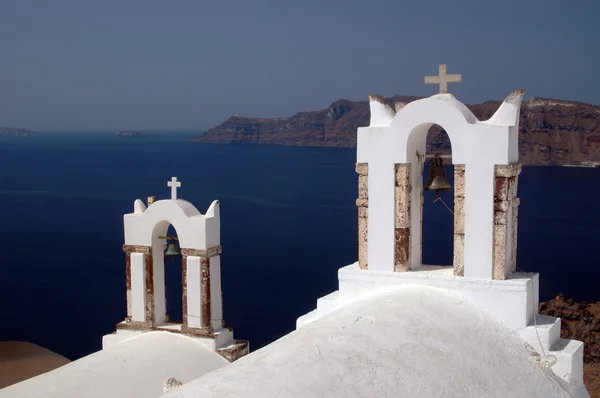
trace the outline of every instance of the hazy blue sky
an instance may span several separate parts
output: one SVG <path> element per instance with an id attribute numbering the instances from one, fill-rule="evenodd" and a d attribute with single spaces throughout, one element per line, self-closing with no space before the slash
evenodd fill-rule
<path id="1" fill-rule="evenodd" d="M 423 84 L 423 76 L 437 74 L 438 63 L 448 63 L 450 73 L 463 73 L 463 84 L 450 84 L 450 91 L 466 104 L 505 97 L 512 89 L 525 88 L 530 96 L 559 98 L 600 104 L 600 0 L 409 0 L 314 0 L 130 1 L 0 0 L 0 125 L 46 130 L 169 129 L 202 129 L 219 123 L 233 114 L 268 117 L 287 116 L 299 111 L 325 108 L 336 99 L 366 100 L 368 94 L 432 95 L 437 87 Z"/>

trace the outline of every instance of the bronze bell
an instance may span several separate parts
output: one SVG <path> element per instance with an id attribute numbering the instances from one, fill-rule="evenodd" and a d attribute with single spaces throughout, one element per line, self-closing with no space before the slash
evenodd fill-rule
<path id="1" fill-rule="evenodd" d="M 181 255 L 181 253 L 178 246 L 173 242 L 168 244 L 167 249 L 164 254 L 166 258 L 170 257 L 173 262 L 175 258 L 176 257 Z"/>
<path id="2" fill-rule="evenodd" d="M 169 257 L 173 257 L 178 256 L 181 254 L 176 244 L 174 243 L 170 243 L 167 248 L 166 253 L 165 251 L 165 256 Z"/>
<path id="3" fill-rule="evenodd" d="M 445 170 L 443 166 L 443 159 L 437 154 L 432 158 L 431 163 L 432 165 L 429 174 L 428 182 L 424 188 L 427 191 L 431 190 L 435 191 L 437 197 L 439 197 L 441 191 L 453 190 L 452 188 L 448 183 L 446 179 Z"/>

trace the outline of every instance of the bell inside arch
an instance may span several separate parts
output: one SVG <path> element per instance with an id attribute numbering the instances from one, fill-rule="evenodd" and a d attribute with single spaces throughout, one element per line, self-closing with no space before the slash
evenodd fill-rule
<path id="1" fill-rule="evenodd" d="M 165 257 L 169 257 L 173 258 L 180 255 L 181 254 L 178 246 L 174 243 L 169 243 L 167 247 L 167 249 L 165 253 Z"/>
<path id="2" fill-rule="evenodd" d="M 447 181 L 445 171 L 443 164 L 443 159 L 437 154 L 432 158 L 431 163 L 432 165 L 429 172 L 428 182 L 424 188 L 425 191 L 434 191 L 438 197 L 442 191 L 452 190 L 452 188 Z"/>

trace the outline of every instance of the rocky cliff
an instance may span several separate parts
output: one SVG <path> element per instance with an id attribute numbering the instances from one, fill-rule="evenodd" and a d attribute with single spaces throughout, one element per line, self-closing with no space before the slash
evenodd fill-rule
<path id="1" fill-rule="evenodd" d="M 250 118 L 233 116 L 220 125 L 208 130 L 203 136 L 191 139 L 196 142 L 215 143 L 275 144 L 281 145 L 308 146 L 356 147 L 356 131 L 359 126 L 368 126 L 370 114 L 368 101 L 358 102 L 341 99 L 334 102 L 326 109 L 309 112 L 301 112 L 286 118 Z M 547 165 L 581 164 L 583 162 L 600 162 L 600 106 L 576 102 L 547 99 L 533 98 L 528 102 L 524 102 L 521 107 L 520 130 L 520 153 L 524 164 Z M 438 151 L 447 154 L 450 150 L 449 140 L 441 128 L 433 126 L 428 137 L 428 152 Z M 468 106 L 480 120 L 487 120 L 498 108 L 502 101 L 489 101 L 482 104 Z M 397 96 L 385 99 L 391 104 L 414 101 L 420 97 Z"/>
<path id="2" fill-rule="evenodd" d="M 576 302 L 562 295 L 558 295 L 556 299 L 541 303 L 539 311 L 541 314 L 553 316 L 561 318 L 561 337 L 569 339 L 576 339 L 584 342 L 584 380 L 587 388 L 592 398 L 600 398 L 600 302 Z"/>

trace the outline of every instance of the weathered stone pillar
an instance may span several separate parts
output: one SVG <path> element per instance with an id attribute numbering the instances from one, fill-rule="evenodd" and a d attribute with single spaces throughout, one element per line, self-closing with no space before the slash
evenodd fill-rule
<path id="1" fill-rule="evenodd" d="M 127 310 L 126 323 L 130 324 L 132 323 L 141 328 L 155 327 L 154 299 L 153 262 L 152 260 L 151 247 L 147 246 L 123 245 L 123 249 L 126 255 L 126 268 Z"/>
<path id="2" fill-rule="evenodd" d="M 356 163 L 356 171 L 359 175 L 358 182 L 358 199 L 355 201 L 358 208 L 358 260 L 360 269 L 368 269 L 368 164 L 364 163 Z"/>
<path id="3" fill-rule="evenodd" d="M 411 270 L 411 233 L 410 229 L 411 221 L 411 164 L 408 163 L 404 164 L 395 164 L 395 241 L 394 272 L 405 272 Z"/>
<path id="4" fill-rule="evenodd" d="M 210 259 L 207 257 L 201 257 L 201 281 L 202 291 L 201 295 L 202 299 L 202 329 L 208 333 L 212 333 L 213 329 L 211 325 L 211 294 L 210 271 Z"/>
<path id="5" fill-rule="evenodd" d="M 518 176 L 521 171 L 521 164 L 514 164 L 510 165 L 496 165 L 495 178 L 494 209 L 494 233 L 493 240 L 494 244 L 493 257 L 493 279 L 502 280 L 506 279 L 514 270 L 516 266 L 516 245 L 518 217 L 517 218 L 519 199 L 517 198 Z"/>
<path id="6" fill-rule="evenodd" d="M 455 276 L 464 276 L 464 262 L 465 240 L 465 165 L 459 164 L 454 166 L 454 239 L 453 262 L 453 272 Z"/>
<path id="7" fill-rule="evenodd" d="M 223 304 L 221 276 L 221 259 L 220 254 L 210 254 L 209 252 L 210 257 L 208 257 L 210 265 L 210 304 L 211 310 L 210 324 L 213 330 L 217 330 L 224 327 L 223 312 Z M 219 249 L 219 253 L 220 253 L 220 246 Z"/>
<path id="8" fill-rule="evenodd" d="M 126 316 L 126 322 L 130 322 L 132 318 L 132 303 L 131 280 L 131 252 L 126 250 L 124 246 L 124 250 L 126 254 L 126 305 L 127 309 Z"/>
<path id="9" fill-rule="evenodd" d="M 183 281 L 183 295 L 182 300 L 183 322 L 182 331 L 196 334 L 204 332 L 203 327 L 205 322 L 204 305 L 205 297 L 203 276 L 204 267 L 203 263 L 209 260 L 203 256 L 198 256 L 195 250 L 182 249 L 182 254 L 185 258 L 185 270 L 182 275 Z"/>
<path id="10" fill-rule="evenodd" d="M 188 325 L 188 306 L 187 299 L 188 301 L 187 286 L 187 255 L 182 254 L 182 325 Z"/>
<path id="11" fill-rule="evenodd" d="M 512 263 L 511 267 L 513 272 L 517 272 L 517 252 L 518 230 L 518 208 L 520 204 L 520 198 L 514 197 L 512 201 L 512 251 L 511 255 L 512 259 Z M 516 187 L 518 184 L 518 175 L 515 181 L 515 186 L 514 190 L 516 195 L 517 190 Z"/>
<path id="12" fill-rule="evenodd" d="M 183 295 L 182 299 L 183 313 L 183 322 L 182 331 L 187 333 L 207 335 L 213 333 L 216 328 L 222 327 L 222 297 L 220 275 L 220 259 L 221 247 L 217 246 L 206 250 L 188 249 L 181 249 L 183 260 Z"/>
<path id="13" fill-rule="evenodd" d="M 145 275 L 146 281 L 145 285 L 146 289 L 145 301 L 146 309 L 146 321 L 151 323 L 152 327 L 156 327 L 156 323 L 154 293 L 154 272 L 152 251 L 149 249 L 149 253 L 144 255 Z"/>

